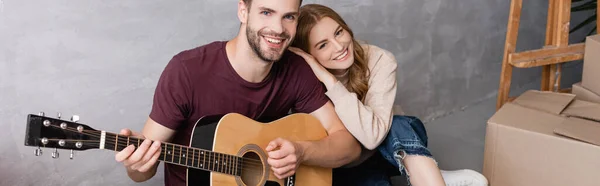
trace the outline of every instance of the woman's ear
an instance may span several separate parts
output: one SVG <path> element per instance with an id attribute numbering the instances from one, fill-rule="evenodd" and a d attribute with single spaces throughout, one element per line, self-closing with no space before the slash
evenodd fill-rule
<path id="1" fill-rule="evenodd" d="M 238 17 L 240 21 L 242 24 L 246 24 L 247 23 L 248 13 L 249 11 L 247 5 L 244 1 L 245 0 L 239 0 L 238 5 Z"/>

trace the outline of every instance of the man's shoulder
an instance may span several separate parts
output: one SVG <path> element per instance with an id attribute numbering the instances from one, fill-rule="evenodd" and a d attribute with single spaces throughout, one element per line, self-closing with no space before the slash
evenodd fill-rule
<path id="1" fill-rule="evenodd" d="M 287 51 L 282 58 L 281 62 L 285 66 L 284 68 L 286 72 L 286 79 L 291 80 L 286 83 L 296 84 L 298 88 L 302 89 L 307 88 L 311 89 L 313 85 L 321 85 L 321 83 L 310 66 L 305 60 L 304 58 L 292 52 Z"/>
<path id="2" fill-rule="evenodd" d="M 329 100 L 325 93 L 326 90 L 324 86 L 318 79 L 306 61 L 300 56 L 290 51 L 286 51 L 279 62 L 284 66 L 287 81 L 285 81 L 286 87 L 289 87 L 295 97 L 294 112 L 307 113 L 311 113 L 320 108 Z"/>
<path id="3" fill-rule="evenodd" d="M 209 72 L 214 65 L 209 64 L 218 64 L 217 62 L 223 58 L 220 53 L 225 45 L 225 41 L 216 41 L 211 43 L 210 43 L 190 49 L 182 51 L 173 56 L 166 66 L 164 72 L 170 74 L 176 74 L 181 73 L 187 76 L 191 76 L 193 74 L 199 75 L 202 74 L 206 74 L 203 72 Z M 193 71 L 195 73 L 190 73 Z"/>
<path id="4" fill-rule="evenodd" d="M 193 48 L 182 51 L 174 55 L 173 59 L 177 61 L 184 62 L 193 62 L 204 61 L 202 60 L 208 57 L 215 57 L 219 55 L 215 55 L 219 53 L 224 49 L 226 42 L 227 41 L 215 41 L 210 43 Z"/>
<path id="5" fill-rule="evenodd" d="M 290 71 L 294 73 L 309 74 L 314 76 L 314 74 L 312 70 L 306 61 L 300 56 L 290 51 L 286 51 L 283 55 L 280 61 L 278 61 L 282 63 L 282 66 L 284 66 Z"/>

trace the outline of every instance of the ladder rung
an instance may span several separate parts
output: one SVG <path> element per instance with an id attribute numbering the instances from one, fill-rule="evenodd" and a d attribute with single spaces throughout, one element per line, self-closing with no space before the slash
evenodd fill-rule
<path id="1" fill-rule="evenodd" d="M 560 89 L 559 92 L 564 93 L 572 93 L 572 88 L 563 88 L 565 89 Z"/>
<path id="2" fill-rule="evenodd" d="M 540 49 L 525 51 L 526 52 L 513 53 L 509 55 L 508 62 L 512 65 L 519 68 L 524 68 L 535 67 L 572 61 L 583 59 L 585 48 L 585 43 L 579 43 L 577 44 L 572 44 L 564 47 L 548 46 L 544 48 Z"/>

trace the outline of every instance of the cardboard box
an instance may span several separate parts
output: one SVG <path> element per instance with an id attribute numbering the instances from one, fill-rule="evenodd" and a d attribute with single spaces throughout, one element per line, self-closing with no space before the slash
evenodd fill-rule
<path id="1" fill-rule="evenodd" d="M 507 103 L 492 116 L 488 121 L 485 144 L 483 173 L 488 180 L 491 186 L 596 186 L 600 185 L 600 123 L 592 120 L 600 121 L 600 104 L 577 100 L 574 94 L 559 93 L 530 90 L 518 97 L 512 102 Z"/>
<path id="2" fill-rule="evenodd" d="M 597 94 L 600 94 L 600 34 L 595 35 L 586 37 L 585 45 L 583 70 L 582 85 L 586 88 Z"/>
<path id="3" fill-rule="evenodd" d="M 581 85 L 581 82 L 577 83 L 572 85 L 572 93 L 576 95 L 576 99 L 586 101 L 597 103 L 600 103 L 600 95 L 597 94 L 588 89 L 587 89 Z"/>

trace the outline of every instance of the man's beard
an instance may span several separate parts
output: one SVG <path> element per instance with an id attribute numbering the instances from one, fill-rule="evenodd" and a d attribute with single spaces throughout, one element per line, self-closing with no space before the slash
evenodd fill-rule
<path id="1" fill-rule="evenodd" d="M 277 61 L 281 58 L 282 54 L 279 50 L 271 48 L 267 49 L 269 51 L 262 51 L 260 45 L 261 39 L 261 35 L 267 35 L 281 38 L 286 39 L 281 42 L 288 42 L 288 45 L 285 46 L 280 49 L 282 50 L 286 50 L 290 42 L 289 39 L 289 34 L 286 33 L 288 32 L 284 32 L 280 34 L 272 33 L 265 33 L 261 30 L 262 31 L 257 32 L 253 30 L 248 26 L 247 25 L 246 31 L 247 39 L 249 44 L 254 52 L 261 60 L 272 63 L 273 62 Z"/>

